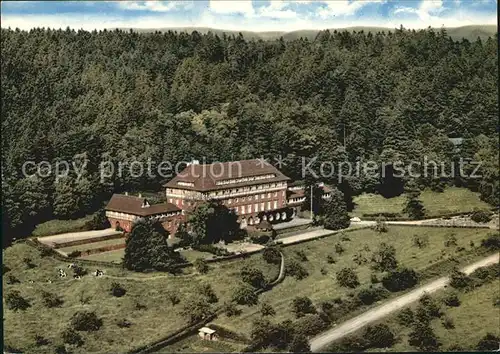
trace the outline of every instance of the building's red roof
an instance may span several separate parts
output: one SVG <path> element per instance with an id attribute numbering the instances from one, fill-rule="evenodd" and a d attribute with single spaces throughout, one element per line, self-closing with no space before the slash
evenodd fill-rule
<path id="1" fill-rule="evenodd" d="M 257 159 L 252 160 L 246 160 L 230 162 L 209 164 L 193 164 L 188 166 L 181 172 L 171 180 L 164 185 L 164 187 L 199 191 L 204 191 L 219 190 L 241 186 L 247 186 L 259 184 L 286 181 L 291 180 L 272 165 L 264 161 Z M 238 181 L 226 184 L 217 185 L 217 182 L 262 176 L 265 175 L 274 175 L 270 178 L 250 180 L 246 181 Z M 192 183 L 192 185 L 187 185 L 184 183 Z"/>
<path id="2" fill-rule="evenodd" d="M 146 207 L 141 207 L 146 204 L 147 200 L 146 198 L 142 197 L 131 196 L 119 194 L 113 194 L 105 209 L 109 211 L 121 212 L 132 215 L 143 216 L 147 216 L 170 213 L 175 212 L 182 211 L 176 205 L 169 203 L 154 204 Z"/>

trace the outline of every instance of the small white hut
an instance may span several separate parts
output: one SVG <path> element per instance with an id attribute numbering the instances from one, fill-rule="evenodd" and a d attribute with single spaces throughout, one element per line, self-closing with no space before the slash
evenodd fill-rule
<path id="1" fill-rule="evenodd" d="M 204 340 L 208 340 L 213 341 L 218 340 L 217 335 L 213 329 L 207 327 L 203 327 L 199 329 L 199 337 Z"/>

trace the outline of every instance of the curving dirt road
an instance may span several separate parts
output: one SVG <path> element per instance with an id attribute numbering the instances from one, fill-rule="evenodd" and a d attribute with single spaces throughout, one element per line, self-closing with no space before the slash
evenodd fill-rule
<path id="1" fill-rule="evenodd" d="M 432 293 L 445 287 L 449 281 L 449 277 L 442 277 L 395 299 L 391 300 L 384 304 L 374 308 L 339 325 L 315 337 L 310 340 L 311 349 L 314 353 L 320 351 L 333 342 L 373 322 L 377 321 L 386 316 L 401 309 L 417 300 L 426 293 Z M 463 268 L 462 271 L 468 274 L 472 273 L 475 269 L 493 264 L 499 262 L 500 254 L 497 253 Z"/>

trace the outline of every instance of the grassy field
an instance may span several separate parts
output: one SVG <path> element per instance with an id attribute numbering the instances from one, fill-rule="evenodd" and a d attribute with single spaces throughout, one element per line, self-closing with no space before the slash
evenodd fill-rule
<path id="1" fill-rule="evenodd" d="M 124 244 L 125 242 L 125 238 L 121 238 L 111 239 L 102 241 L 89 243 L 81 245 L 72 246 L 61 248 L 59 250 L 66 253 L 70 253 L 74 251 L 79 251 L 83 252 L 87 250 L 96 249 L 102 247 L 120 244 Z"/>
<path id="2" fill-rule="evenodd" d="M 460 294 L 461 305 L 458 307 L 452 307 L 440 306 L 446 317 L 451 318 L 456 327 L 452 329 L 447 329 L 442 325 L 440 320 L 432 320 L 432 326 L 436 335 L 441 343 L 440 351 L 457 351 L 452 349 L 455 345 L 466 351 L 474 351 L 478 341 L 488 333 L 500 336 L 500 313 L 498 309 L 494 307 L 494 301 L 500 294 L 500 280 L 482 286 L 474 291 Z M 415 351 L 419 350 L 413 347 L 408 344 L 408 336 L 410 329 L 400 325 L 397 320 L 397 316 L 390 316 L 385 322 L 397 336 L 397 341 L 393 347 L 387 350 L 392 352 Z M 439 301 L 446 291 L 442 291 L 432 296 Z"/>
<path id="3" fill-rule="evenodd" d="M 83 257 L 82 258 L 86 259 L 119 263 L 121 263 L 124 253 L 124 249 L 120 249 L 118 250 L 104 252 Z M 193 250 L 187 250 L 179 252 L 186 258 L 187 261 L 192 262 L 199 258 L 212 258 L 212 254 L 210 253 Z M 79 250 L 84 250 L 89 249 L 90 243 L 84 247 L 80 246 L 74 246 Z M 64 252 L 67 252 L 66 249 L 70 249 L 69 247 L 64 249 L 60 249 Z M 95 246 L 91 248 L 96 248 Z"/>
<path id="4" fill-rule="evenodd" d="M 224 340 L 214 341 L 210 341 L 202 340 L 195 334 L 184 339 L 168 347 L 168 353 L 195 353 L 202 352 L 200 353 L 235 352 L 240 352 L 246 346 L 243 344 Z"/>
<path id="5" fill-rule="evenodd" d="M 491 206 L 480 200 L 478 194 L 464 188 L 450 187 L 440 194 L 429 190 L 422 191 L 420 198 L 424 205 L 428 217 L 445 214 L 472 211 L 475 209 L 489 209 Z M 364 214 L 387 213 L 399 213 L 403 215 L 403 210 L 406 199 L 404 195 L 388 199 L 376 194 L 363 194 L 354 198 L 356 206 L 351 215 L 360 217 Z"/>
<path id="6" fill-rule="evenodd" d="M 67 233 L 75 231 L 80 231 L 85 224 L 92 219 L 93 215 L 87 215 L 85 217 L 73 220 L 60 220 L 56 219 L 45 222 L 37 225 L 33 231 L 32 235 L 37 237 L 54 235 L 57 234 Z"/>
<path id="7" fill-rule="evenodd" d="M 443 241 L 450 235 L 455 235 L 457 242 L 457 247 L 471 249 L 470 242 L 474 241 L 476 247 L 490 230 L 430 228 L 418 228 L 389 226 L 389 232 L 380 234 L 370 229 L 366 229 L 345 233 L 351 240 L 342 242 L 340 234 L 318 240 L 284 248 L 285 259 L 289 260 L 295 257 L 295 252 L 302 249 L 309 260 L 302 263 L 309 273 L 309 277 L 298 281 L 291 277 L 286 277 L 284 281 L 269 292 L 263 294 L 259 297 L 259 301 L 269 303 L 276 311 L 275 321 L 292 319 L 290 308 L 293 298 L 300 296 L 309 296 L 314 303 L 347 295 L 351 291 L 338 285 L 335 278 L 336 272 L 345 267 L 353 267 L 357 273 L 361 284 L 370 284 L 371 271 L 369 262 L 360 266 L 354 262 L 353 256 L 359 253 L 369 260 L 373 251 L 383 242 L 394 246 L 396 250 L 396 256 L 400 263 L 421 272 L 432 267 L 437 274 L 446 270 L 435 266 L 440 263 L 442 249 L 446 252 L 445 257 L 460 255 L 454 247 L 446 248 Z M 213 323 L 243 334 L 249 333 L 252 321 L 260 316 L 258 305 L 253 307 L 244 307 L 242 315 L 237 317 L 219 316 Z M 425 235 L 429 236 L 429 245 L 421 249 L 413 245 L 413 235 L 421 236 Z M 336 255 L 334 245 L 339 242 L 345 250 L 342 255 Z M 336 264 L 328 264 L 327 255 L 332 255 L 336 260 Z M 324 275 L 320 272 L 322 268 L 328 273 Z"/>
<path id="8" fill-rule="evenodd" d="M 191 268 L 184 269 L 185 274 L 175 276 L 163 273 L 143 274 L 112 268 L 104 268 L 106 277 L 99 278 L 89 275 L 74 281 L 69 270 L 67 278 L 58 278 L 57 268 L 66 268 L 67 264 L 48 257 L 41 259 L 39 251 L 23 243 L 18 243 L 4 250 L 4 264 L 11 269 L 3 279 L 4 295 L 15 289 L 33 305 L 25 311 L 15 312 L 6 308 L 4 312 L 4 343 L 23 352 L 53 352 L 54 347 L 62 343 L 61 333 L 68 325 L 73 314 L 82 310 L 96 311 L 97 315 L 103 319 L 103 325 L 98 332 L 82 333 L 85 343 L 82 347 L 74 348 L 73 353 L 104 352 L 125 352 L 133 348 L 160 339 L 185 325 L 186 321 L 180 314 L 183 304 L 198 293 L 197 285 L 207 283 L 211 284 L 219 299 L 219 305 L 228 300 L 239 281 L 241 268 L 247 264 L 261 269 L 268 279 L 274 279 L 279 272 L 278 265 L 269 265 L 263 261 L 260 255 L 252 256 L 242 260 L 229 261 L 211 265 L 208 274 L 200 275 Z M 41 290 L 59 294 L 65 302 L 61 308 L 46 308 L 41 301 Z M 113 297 L 109 291 L 112 283 L 118 281 L 127 291 L 126 295 L 120 298 Z M 167 291 L 178 291 L 182 302 L 173 306 L 165 295 Z M 35 335 L 40 335 L 50 340 L 52 344 L 39 348 L 35 346 Z M 129 328 L 119 328 L 116 321 L 127 318 L 133 325 Z M 8 275 L 12 275 L 21 280 L 19 284 L 8 285 Z M 37 267 L 29 269 L 22 260 L 28 256 Z M 145 305 L 146 309 L 136 309 L 136 302 Z M 114 275 L 117 279 L 108 277 Z"/>
<path id="9" fill-rule="evenodd" d="M 81 257 L 83 259 L 100 261 L 116 263 L 121 263 L 124 255 L 125 250 L 123 249 L 117 249 L 119 250 L 108 251 Z"/>
<path id="10" fill-rule="evenodd" d="M 184 303 L 199 293 L 198 284 L 211 284 L 219 299 L 219 305 L 229 300 L 240 279 L 240 271 L 243 266 L 248 265 L 261 269 L 267 279 L 275 279 L 278 273 L 278 266 L 265 263 L 260 254 L 241 259 L 211 264 L 209 273 L 200 275 L 191 267 L 183 269 L 184 274 L 175 276 L 163 273 L 136 273 L 116 268 L 104 268 L 106 276 L 98 279 L 90 275 L 74 281 L 69 270 L 67 278 L 57 278 L 57 268 L 66 268 L 67 264 L 48 257 L 41 259 L 39 251 L 22 242 L 4 250 L 4 263 L 10 270 L 3 279 L 4 295 L 15 289 L 33 305 L 25 311 L 16 312 L 6 309 L 4 313 L 4 340 L 7 345 L 26 352 L 52 351 L 55 346 L 62 343 L 61 333 L 68 325 L 72 315 L 77 311 L 86 310 L 96 311 L 97 315 L 103 319 L 103 326 L 98 332 L 82 333 L 85 343 L 82 347 L 74 348 L 73 353 L 100 352 L 123 352 L 159 339 L 187 324 L 180 312 Z M 397 257 L 405 265 L 423 270 L 439 262 L 444 239 L 454 232 L 460 246 L 470 249 L 470 240 L 477 244 L 490 230 L 394 227 L 389 226 L 389 233 L 378 234 L 371 230 L 358 230 L 346 234 L 350 240 L 340 241 L 342 236 L 337 235 L 318 240 L 284 248 L 286 261 L 295 257 L 295 251 L 303 250 L 309 259 L 303 263 L 310 273 L 309 277 L 299 281 L 289 277 L 272 290 L 260 296 L 259 302 L 267 301 L 276 309 L 276 320 L 291 318 L 290 303 L 295 296 L 309 296 L 315 302 L 346 294 L 350 290 L 337 286 L 334 273 L 345 266 L 355 267 L 361 283 L 368 283 L 371 272 L 368 264 L 356 266 L 353 260 L 353 254 L 362 253 L 368 258 L 382 241 L 393 244 L 397 250 Z M 235 318 L 227 318 L 224 314 L 213 322 L 236 332 L 248 335 L 252 319 L 258 317 L 259 306 L 242 306 L 243 314 Z M 59 294 L 64 300 L 64 305 L 60 308 L 47 309 L 41 301 L 41 290 Z M 412 246 L 412 239 L 415 234 L 429 236 L 429 246 L 423 249 Z M 109 291 L 112 283 L 117 281 L 127 290 L 127 294 L 120 298 L 113 297 Z M 50 347 L 39 348 L 35 346 L 35 335 L 41 335 L 51 341 Z M 165 294 L 169 291 L 177 291 L 182 302 L 174 307 Z M 116 322 L 125 318 L 133 323 L 130 328 L 119 328 Z M 346 251 L 341 255 L 335 255 L 334 244 L 341 242 Z M 8 275 L 13 275 L 20 280 L 19 284 L 8 284 Z M 23 261 L 28 256 L 37 267 L 29 269 Z M 326 255 L 334 255 L 337 263 L 329 264 L 326 260 Z M 446 256 L 457 255 L 455 247 L 446 249 Z M 198 350 L 197 343 L 192 348 L 187 341 L 183 350 Z M 144 305 L 146 309 L 137 309 L 136 303 Z M 211 345 L 202 344 L 210 352 Z M 323 275 L 320 268 L 325 268 L 327 274 Z"/>

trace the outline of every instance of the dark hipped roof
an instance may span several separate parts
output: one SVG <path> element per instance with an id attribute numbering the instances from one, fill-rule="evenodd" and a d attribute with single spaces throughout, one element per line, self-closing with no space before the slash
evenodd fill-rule
<path id="1" fill-rule="evenodd" d="M 169 213 L 173 212 L 182 211 L 177 206 L 171 203 L 154 204 L 143 208 L 142 206 L 147 199 L 143 197 L 130 196 L 126 195 L 118 194 L 113 194 L 105 209 L 111 211 L 120 212 L 133 215 L 142 216 L 146 216 Z"/>
<path id="2" fill-rule="evenodd" d="M 188 166 L 171 180 L 164 185 L 164 187 L 201 191 L 219 190 L 241 186 L 246 186 L 267 183 L 271 183 L 291 180 L 272 165 L 264 161 L 256 159 L 247 160 L 210 164 L 193 164 Z M 259 176 L 273 174 L 273 178 L 250 181 L 220 185 L 215 184 L 219 181 Z M 185 182 L 192 183 L 194 186 L 179 185 L 178 182 Z"/>

